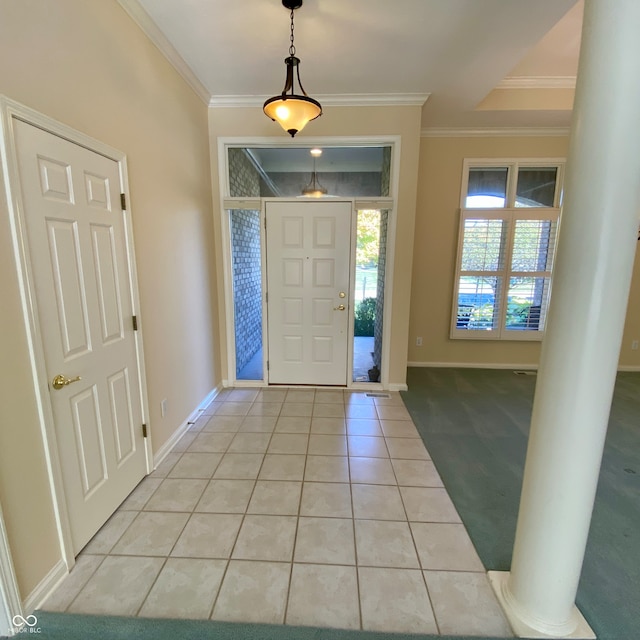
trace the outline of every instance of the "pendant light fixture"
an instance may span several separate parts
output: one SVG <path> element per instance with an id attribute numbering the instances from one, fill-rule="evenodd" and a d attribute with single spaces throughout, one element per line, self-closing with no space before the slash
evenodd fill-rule
<path id="1" fill-rule="evenodd" d="M 263 110 L 268 117 L 279 123 L 281 127 L 293 137 L 310 121 L 322 115 L 322 108 L 319 102 L 308 96 L 301 84 L 299 69 L 300 59 L 295 56 L 296 50 L 294 44 L 294 10 L 302 6 L 303 0 L 281 0 L 284 7 L 290 10 L 291 29 L 290 38 L 289 56 L 285 59 L 286 71 L 286 81 L 282 93 L 269 99 L 264 103 Z M 298 94 L 294 93 L 294 81 L 296 77 L 300 92 Z"/>
<path id="2" fill-rule="evenodd" d="M 301 191 L 302 195 L 312 197 L 321 197 L 327 194 L 327 189 L 321 186 L 317 178 L 316 167 L 316 158 L 322 154 L 322 149 L 314 148 L 309 151 L 313 157 L 313 169 L 310 183 Z"/>

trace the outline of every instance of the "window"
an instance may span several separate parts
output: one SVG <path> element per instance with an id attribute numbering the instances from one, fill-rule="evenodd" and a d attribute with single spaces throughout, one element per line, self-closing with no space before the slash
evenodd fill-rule
<path id="1" fill-rule="evenodd" d="M 551 288 L 551 278 L 558 225 L 563 163 L 559 161 L 492 161 L 465 161 L 462 193 L 458 252 L 451 329 L 451 338 L 519 340 L 540 340 L 543 334 Z"/>

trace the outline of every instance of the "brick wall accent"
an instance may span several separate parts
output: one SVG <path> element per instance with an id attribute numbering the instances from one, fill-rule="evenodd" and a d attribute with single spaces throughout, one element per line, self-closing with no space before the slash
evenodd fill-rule
<path id="1" fill-rule="evenodd" d="M 374 363 L 381 369 L 382 344 L 383 324 L 384 293 L 384 289 L 386 265 L 386 257 L 387 235 L 389 210 L 381 210 L 378 264 L 377 292 L 376 299 L 376 315 L 374 329 Z"/>
<path id="2" fill-rule="evenodd" d="M 240 210 L 232 210 L 231 215 L 231 232 L 233 260 L 234 306 L 236 346 L 236 376 L 262 346 L 262 298 L 260 236 L 260 215 L 258 211 Z"/>

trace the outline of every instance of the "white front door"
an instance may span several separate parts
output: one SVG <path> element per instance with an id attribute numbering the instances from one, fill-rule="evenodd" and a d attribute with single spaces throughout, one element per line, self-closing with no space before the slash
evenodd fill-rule
<path id="1" fill-rule="evenodd" d="M 24 122 L 16 121 L 15 130 L 21 190 L 38 314 L 38 324 L 42 342 L 74 553 L 78 553 L 146 473 L 146 459 L 142 428 L 141 386 L 132 321 L 133 300 L 125 232 L 125 217 L 120 205 L 120 176 L 117 162 Z M 58 375 L 62 385 L 53 382 Z"/>
<path id="2" fill-rule="evenodd" d="M 346 385 L 347 380 L 352 204 L 348 202 L 266 202 L 268 348 L 269 382 L 281 384 Z"/>

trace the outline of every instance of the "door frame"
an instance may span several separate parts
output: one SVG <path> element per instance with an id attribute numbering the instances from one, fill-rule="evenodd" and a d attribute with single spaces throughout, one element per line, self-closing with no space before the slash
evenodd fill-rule
<path id="1" fill-rule="evenodd" d="M 267 331 L 265 295 L 262 301 L 263 315 L 263 381 L 236 380 L 235 329 L 230 219 L 229 209 L 245 209 L 260 211 L 261 259 L 263 294 L 266 290 L 265 201 L 302 201 L 296 198 L 230 197 L 228 162 L 228 149 L 233 147 L 294 148 L 320 146 L 362 147 L 367 146 L 391 146 L 390 187 L 390 197 L 331 198 L 330 201 L 345 200 L 354 202 L 352 221 L 352 243 L 355 248 L 356 235 L 357 211 L 361 209 L 384 209 L 389 211 L 387 234 L 385 284 L 385 298 L 383 314 L 383 343 L 380 383 L 354 382 L 351 375 L 347 376 L 347 388 L 360 389 L 389 390 L 389 365 L 394 271 L 398 196 L 400 171 L 401 136 L 337 136 L 313 137 L 289 140 L 281 137 L 218 137 L 218 181 L 220 209 L 215 225 L 220 231 L 222 255 L 222 283 L 224 314 L 221 318 L 221 343 L 226 346 L 226 357 L 227 371 L 222 381 L 224 387 L 269 386 L 266 358 Z M 353 313 L 350 313 L 348 366 L 351 373 L 353 368 Z M 355 268 L 355 251 L 352 252 L 352 273 Z M 353 310 L 353 299 L 350 303 Z"/>
<path id="2" fill-rule="evenodd" d="M 31 370 L 56 523 L 62 559 L 69 571 L 75 563 L 66 501 L 45 365 L 43 340 L 40 330 L 34 281 L 29 250 L 19 176 L 14 127 L 14 121 L 20 120 L 112 160 L 118 163 L 121 193 L 126 195 L 127 209 L 123 212 L 124 220 L 125 246 L 134 315 L 139 315 L 140 306 L 135 257 L 126 154 L 24 105 L 0 95 L 0 157 L 4 170 L 0 206 L 6 206 L 9 218 L 20 292 L 25 330 L 28 344 Z M 139 388 L 143 422 L 148 424 L 149 410 L 143 347 L 142 326 L 140 321 L 135 336 L 136 355 L 139 374 Z M 145 438 L 145 455 L 148 474 L 153 466 L 151 436 Z M 15 572 L 10 580 L 0 584 L 10 595 L 16 586 Z M 2 566 L 3 545 L 3 529 L 0 527 L 0 566 Z M 15 595 L 20 603 L 20 597 L 17 593 L 9 599 L 11 604 L 15 604 Z"/>

